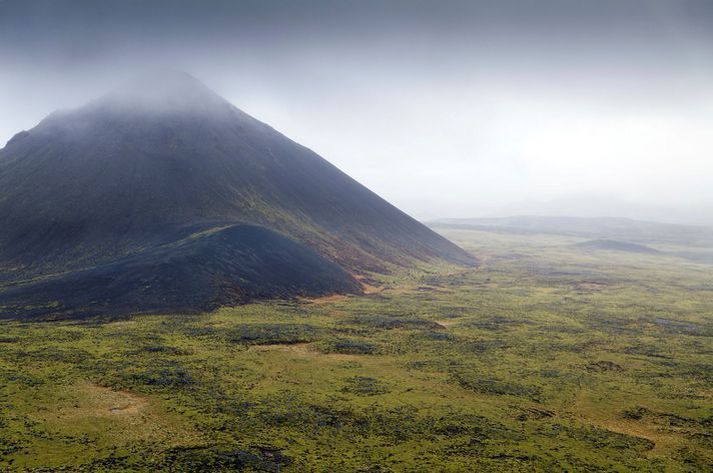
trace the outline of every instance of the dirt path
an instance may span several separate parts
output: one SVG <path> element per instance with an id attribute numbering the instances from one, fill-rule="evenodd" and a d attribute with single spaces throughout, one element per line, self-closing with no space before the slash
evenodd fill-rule
<path id="1" fill-rule="evenodd" d="M 680 447 L 680 437 L 674 433 L 663 431 L 649 419 L 627 419 L 619 417 L 617 413 L 610 410 L 604 411 L 592 405 L 586 392 L 581 389 L 567 410 L 567 417 L 574 419 L 585 424 L 590 424 L 617 433 L 645 439 L 651 441 L 654 445 L 649 453 L 656 455 L 661 455 L 668 451 Z"/>
<path id="2" fill-rule="evenodd" d="M 74 413 L 79 416 L 94 415 L 92 416 L 135 415 L 140 413 L 148 406 L 149 402 L 148 398 L 132 393 L 124 391 L 116 391 L 109 388 L 90 383 L 86 383 L 80 388 L 84 391 L 86 402 L 83 407 L 74 409 Z"/>
<path id="3" fill-rule="evenodd" d="M 451 319 L 443 319 L 434 321 L 445 328 L 448 328 L 457 324 L 458 324 L 459 320 L 457 318 L 453 318 Z"/>

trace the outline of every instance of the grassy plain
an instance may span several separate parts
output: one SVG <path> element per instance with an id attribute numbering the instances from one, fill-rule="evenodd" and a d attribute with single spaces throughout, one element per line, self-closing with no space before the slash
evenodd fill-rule
<path id="1" fill-rule="evenodd" d="M 10 470 L 65 471 L 204 471 L 208 470 L 384 472 L 397 471 L 708 471 L 713 462 L 713 266 L 671 256 L 581 250 L 573 237 L 498 234 L 469 230 L 446 230 L 446 235 L 484 260 L 478 270 L 441 269 L 380 279 L 381 287 L 365 295 L 306 301 L 256 303 L 197 316 L 143 316 L 111 321 L 25 323 L 17 321 L 0 321 L 0 467 Z"/>

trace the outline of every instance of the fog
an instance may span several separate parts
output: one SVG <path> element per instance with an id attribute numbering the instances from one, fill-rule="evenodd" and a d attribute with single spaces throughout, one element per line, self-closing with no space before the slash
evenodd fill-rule
<path id="1" fill-rule="evenodd" d="M 312 149 L 403 210 L 421 219 L 529 214 L 589 216 L 619 216 L 673 222 L 713 224 L 713 10 L 713 2 L 677 0 L 547 1 L 297 1 L 293 2 L 163 1 L 0 1 L 0 143 L 33 126 L 54 109 L 77 106 L 156 66 L 185 70 L 243 110 Z"/>

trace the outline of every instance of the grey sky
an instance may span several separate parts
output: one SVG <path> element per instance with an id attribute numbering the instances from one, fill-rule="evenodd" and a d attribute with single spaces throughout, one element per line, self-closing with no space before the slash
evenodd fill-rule
<path id="1" fill-rule="evenodd" d="M 628 216 L 663 220 L 713 223 L 713 38 L 713 2 L 680 0 L 514 1 L 249 1 L 0 1 L 0 143 L 35 124 L 53 109 L 75 106 L 154 66 L 185 69 L 242 109 L 317 152 L 401 208 L 419 218 L 531 213 Z"/>

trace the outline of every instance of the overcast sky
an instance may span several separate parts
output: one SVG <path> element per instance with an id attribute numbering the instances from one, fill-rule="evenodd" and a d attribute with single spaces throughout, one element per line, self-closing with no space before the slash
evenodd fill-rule
<path id="1" fill-rule="evenodd" d="M 379 194 L 419 219 L 525 214 L 625 216 L 676 222 L 713 223 L 713 1 L 661 0 L 377 1 L 124 1 L 0 0 L 0 142 L 5 143 L 15 132 L 32 127 L 53 109 L 76 106 L 153 67 L 174 67 L 191 73 L 243 110 L 312 149 Z"/>

